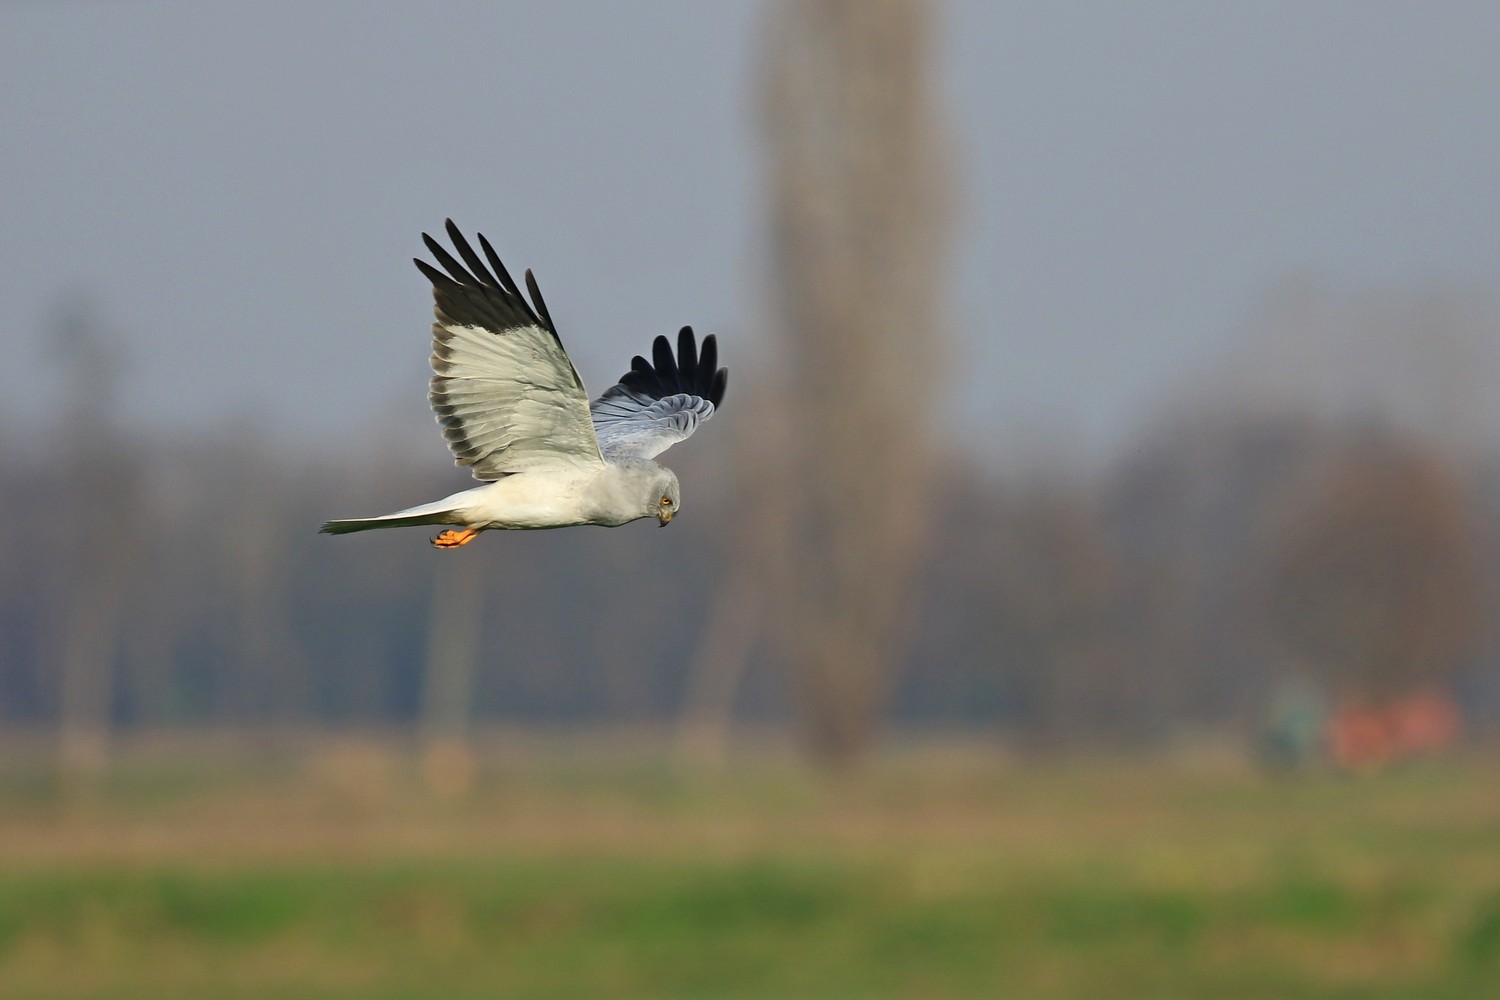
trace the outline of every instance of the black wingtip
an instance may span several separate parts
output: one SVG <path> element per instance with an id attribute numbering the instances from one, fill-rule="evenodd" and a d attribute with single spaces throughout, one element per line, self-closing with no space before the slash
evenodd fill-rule
<path id="1" fill-rule="evenodd" d="M 710 384 L 718 366 L 717 357 L 717 343 L 715 334 L 709 334 L 704 339 L 699 352 L 695 380 L 697 384 Z"/>
<path id="2" fill-rule="evenodd" d="M 512 295 L 520 298 L 519 289 L 490 243 L 482 233 L 477 233 L 476 235 L 492 269 L 504 289 Z"/>
<path id="3" fill-rule="evenodd" d="M 705 335 L 700 346 L 691 325 L 679 329 L 675 358 L 670 340 L 665 336 L 657 336 L 653 341 L 651 362 L 639 355 L 632 358 L 631 369 L 619 378 L 619 384 L 629 390 L 658 399 L 678 393 L 692 394 L 708 400 L 717 408 L 723 400 L 727 383 L 727 370 L 718 367 L 717 339 L 714 334 Z"/>
<path id="4" fill-rule="evenodd" d="M 454 247 L 462 258 L 469 272 L 479 284 L 499 288 L 498 280 L 492 274 L 457 227 L 449 220 L 447 224 L 449 237 Z"/>
<path id="5" fill-rule="evenodd" d="M 458 285 L 483 285 L 484 281 L 474 275 L 437 241 L 424 234 L 424 238 L 430 251 L 437 260 L 439 264 Z M 460 237 L 454 241 L 461 254 L 466 246 Z M 472 256 L 472 249 L 468 252 Z"/>
<path id="6" fill-rule="evenodd" d="M 459 287 L 459 283 L 455 282 L 453 278 L 439 270 L 420 258 L 413 258 L 413 262 L 433 286 L 435 290 L 441 289 L 450 293 Z"/>
<path id="7" fill-rule="evenodd" d="M 531 270 L 527 269 L 525 273 L 526 286 L 531 299 L 534 310 L 539 316 L 548 330 L 556 331 L 545 302 L 541 295 L 540 290 Z"/>
<path id="8" fill-rule="evenodd" d="M 678 333 L 677 358 L 677 368 L 688 379 L 692 379 L 697 375 L 698 361 L 696 340 L 691 326 L 683 326 Z"/>
<path id="9" fill-rule="evenodd" d="M 619 379 L 621 384 L 634 391 L 645 393 L 653 398 L 660 398 L 666 394 L 654 368 L 639 354 L 632 358 L 631 369 Z"/>
<path id="10" fill-rule="evenodd" d="M 715 372 L 706 398 L 713 404 L 716 410 L 721 407 L 727 387 L 727 368 L 720 368 Z"/>
<path id="11" fill-rule="evenodd" d="M 653 340 L 653 360 L 658 378 L 664 387 L 671 393 L 680 392 L 683 388 L 678 378 L 678 367 L 674 358 L 671 344 L 665 336 L 659 335 Z"/>
<path id="12" fill-rule="evenodd" d="M 461 324 L 476 324 L 499 330 L 521 325 L 538 324 L 558 336 L 533 278 L 527 271 L 527 281 L 535 307 L 525 299 L 484 234 L 475 233 L 484 256 L 480 256 L 450 217 L 444 221 L 444 230 L 462 262 L 438 240 L 426 232 L 422 233 L 423 243 L 437 263 L 436 267 L 416 257 L 413 261 L 432 284 L 439 309 L 444 315 Z"/>

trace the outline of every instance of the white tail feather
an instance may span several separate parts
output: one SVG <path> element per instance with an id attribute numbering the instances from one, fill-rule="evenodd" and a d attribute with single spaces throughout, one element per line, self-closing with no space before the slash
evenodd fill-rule
<path id="1" fill-rule="evenodd" d="M 427 525 L 460 525 L 466 523 L 455 510 L 450 499 L 406 509 L 377 517 L 329 520 L 321 526 L 320 533 L 343 534 L 382 528 Z"/>

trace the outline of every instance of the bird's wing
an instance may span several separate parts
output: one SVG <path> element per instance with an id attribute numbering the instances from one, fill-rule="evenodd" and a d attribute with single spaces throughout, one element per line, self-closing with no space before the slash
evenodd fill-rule
<path id="1" fill-rule="evenodd" d="M 652 363 L 637 355 L 629 372 L 591 404 L 595 434 L 606 460 L 650 459 L 690 436 L 701 422 L 707 420 L 722 402 L 727 382 L 727 369 L 717 367 L 716 336 L 705 336 L 700 353 L 691 327 L 685 327 L 679 332 L 676 358 L 666 337 L 660 335 L 654 340 Z"/>
<path id="2" fill-rule="evenodd" d="M 524 273 L 531 304 L 525 299 L 485 237 L 478 235 L 488 268 L 450 219 L 445 228 L 463 264 L 424 232 L 425 244 L 447 274 L 417 258 L 416 265 L 432 283 L 435 306 L 429 399 L 457 465 L 470 467 L 476 479 L 491 482 L 508 474 L 548 468 L 599 466 L 603 461 L 590 416 L 586 390 L 558 336 L 531 271 Z"/>

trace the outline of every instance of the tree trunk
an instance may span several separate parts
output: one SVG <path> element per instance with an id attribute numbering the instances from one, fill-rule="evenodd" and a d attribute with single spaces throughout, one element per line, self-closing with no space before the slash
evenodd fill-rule
<path id="1" fill-rule="evenodd" d="M 932 84 L 933 5 L 918 0 L 785 0 L 774 7 L 764 109 L 771 172 L 773 289 L 785 368 L 787 490 L 766 497 L 784 523 L 778 549 L 750 556 L 782 563 L 759 577 L 785 583 L 774 592 L 774 630 L 795 683 L 809 748 L 829 762 L 855 760 L 869 749 L 885 706 L 890 673 L 910 625 L 917 571 L 927 538 L 925 519 L 934 508 L 932 426 L 947 354 L 944 279 L 947 272 L 949 201 L 948 151 Z"/>

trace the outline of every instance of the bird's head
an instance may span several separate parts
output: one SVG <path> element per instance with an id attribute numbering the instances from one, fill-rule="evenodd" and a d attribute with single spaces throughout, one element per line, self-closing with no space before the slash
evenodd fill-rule
<path id="1" fill-rule="evenodd" d="M 649 512 L 657 517 L 660 526 L 665 527 L 677 513 L 680 507 L 680 489 L 677 477 L 671 470 L 661 468 L 661 474 L 653 479 L 652 490 L 647 499 Z"/>

